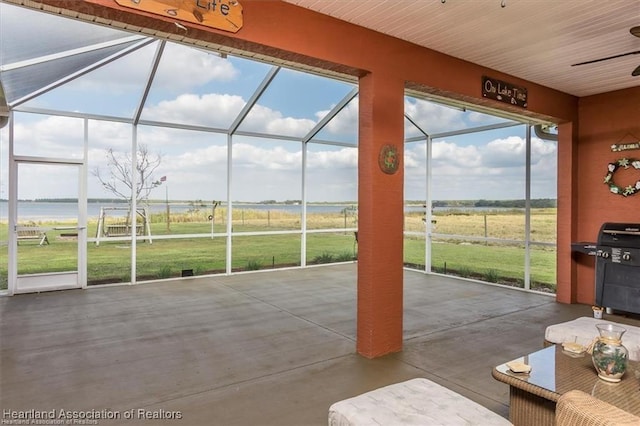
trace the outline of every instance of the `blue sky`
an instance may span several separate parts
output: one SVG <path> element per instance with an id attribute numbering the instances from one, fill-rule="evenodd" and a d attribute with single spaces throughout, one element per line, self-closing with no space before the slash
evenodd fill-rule
<path id="1" fill-rule="evenodd" d="M 225 57 L 168 42 L 142 113 L 142 119 L 188 125 L 228 128 L 272 67 L 267 64 L 229 56 Z M 433 145 L 433 199 L 499 199 L 524 198 L 524 125 L 493 131 L 435 139 Z M 227 171 L 227 137 L 223 134 L 140 125 L 137 139 L 163 158 L 155 177 L 166 176 L 171 199 L 226 199 Z M 350 84 L 282 68 L 238 130 L 301 138 L 356 86 Z M 157 45 L 156 42 L 28 102 L 23 106 L 131 118 L 139 102 Z M 238 201 L 302 199 L 301 179 L 302 155 L 301 143 L 275 138 L 259 138 L 237 135 L 233 137 L 232 182 L 232 199 Z M 318 139 L 348 143 L 353 147 L 309 144 L 307 157 L 307 197 L 309 201 L 352 201 L 357 199 L 357 101 L 356 97 L 317 135 Z M 18 113 L 15 122 L 15 137 L 18 154 L 77 158 L 81 152 L 84 135 L 82 119 Z M 476 112 L 460 110 L 413 98 L 406 98 L 405 111 L 421 126 L 431 134 L 491 124 L 505 120 Z M 88 169 L 105 168 L 105 150 L 127 151 L 131 145 L 132 130 L 129 124 L 89 120 Z M 533 197 L 556 198 L 556 144 L 534 138 L 532 145 Z M 414 142 L 405 146 L 405 198 L 413 200 L 425 198 L 425 142 Z M 76 186 L 62 173 L 58 173 L 55 182 L 44 181 L 26 172 L 21 174 L 20 198 L 67 196 L 61 188 Z M 109 197 L 90 172 L 87 184 L 89 197 Z M 6 128 L 0 131 L 3 162 L 7 157 L 8 133 Z M 3 164 L 1 195 L 6 198 L 6 168 Z M 420 134 L 407 121 L 406 138 Z M 164 199 L 166 187 L 155 190 L 151 197 Z"/>

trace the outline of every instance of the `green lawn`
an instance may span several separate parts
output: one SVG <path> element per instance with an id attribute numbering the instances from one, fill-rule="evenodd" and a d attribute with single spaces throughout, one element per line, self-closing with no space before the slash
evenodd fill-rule
<path id="1" fill-rule="evenodd" d="M 464 277 L 475 278 L 486 281 L 504 283 L 522 287 L 524 282 L 524 248 L 520 247 L 459 242 L 437 242 L 432 243 L 432 270 L 436 272 L 451 274 Z M 555 292 L 556 276 L 556 249 L 534 247 L 531 251 L 530 265 L 531 287 L 544 291 L 551 289 Z M 424 269 L 424 239 L 405 238 L 405 263 L 416 267 L 420 269 Z"/>
<path id="2" fill-rule="evenodd" d="M 200 218 L 183 219 L 171 222 L 168 230 L 166 223 L 151 223 L 153 243 L 137 241 L 137 281 L 177 277 L 183 274 L 205 275 L 225 272 L 228 242 L 225 236 L 211 236 L 211 223 Z M 432 244 L 432 267 L 434 271 L 493 282 L 522 286 L 524 275 L 524 249 L 519 247 L 440 239 Z M 271 235 L 234 235 L 232 243 L 233 271 L 295 266 L 301 265 L 301 234 Z M 18 273 L 23 274 L 77 270 L 77 241 L 62 236 L 66 231 L 47 231 L 50 245 L 38 246 L 37 241 L 21 242 L 18 248 Z M 130 281 L 131 267 L 130 241 L 101 240 L 99 245 L 89 243 L 87 249 L 88 284 L 125 282 Z M 305 263 L 310 264 L 354 260 L 357 251 L 353 231 L 344 231 L 327 233 L 307 234 Z M 534 247 L 531 257 L 531 276 L 532 288 L 555 291 L 555 249 Z M 299 216 L 288 217 L 272 215 L 267 222 L 264 217 L 246 215 L 233 223 L 233 232 L 299 230 Z M 405 239 L 404 254 L 405 266 L 424 270 L 425 240 L 408 235 Z M 438 219 L 439 233 L 447 232 L 446 225 L 457 231 L 455 221 L 472 223 L 468 216 L 449 215 Z M 7 244 L 0 247 L 0 288 L 6 288 L 7 266 Z M 507 215 L 500 216 L 500 223 L 506 228 L 516 229 L 522 215 Z M 324 216 L 313 223 L 330 223 L 336 227 L 345 223 L 338 214 L 335 218 Z M 226 225 L 216 217 L 215 233 L 225 233 Z M 0 240 L 7 240 L 7 224 L 0 226 Z M 88 229 L 88 235 L 95 238 L 97 225 L 93 222 Z M 551 216 L 546 209 L 540 217 L 546 220 Z M 39 224 L 44 227 L 61 224 Z M 173 236 L 169 239 L 158 239 L 163 236 Z M 175 238 L 181 235 L 192 236 Z"/>

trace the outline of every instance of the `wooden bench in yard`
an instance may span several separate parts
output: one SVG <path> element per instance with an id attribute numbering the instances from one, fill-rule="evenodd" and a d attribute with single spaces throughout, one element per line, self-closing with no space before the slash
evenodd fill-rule
<path id="1" fill-rule="evenodd" d="M 40 246 L 45 244 L 49 245 L 49 241 L 46 232 L 42 231 L 37 225 L 33 224 L 29 224 L 27 225 L 21 225 L 17 227 L 17 236 L 18 242 L 26 240 L 38 240 Z"/>

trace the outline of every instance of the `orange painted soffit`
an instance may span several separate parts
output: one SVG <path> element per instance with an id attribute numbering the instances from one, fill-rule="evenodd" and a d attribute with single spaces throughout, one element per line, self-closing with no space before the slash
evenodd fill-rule
<path id="1" fill-rule="evenodd" d="M 243 25 L 243 8 L 237 0 L 114 0 L 118 5 L 143 11 L 175 19 L 179 21 L 188 22 L 235 33 L 241 29 Z"/>

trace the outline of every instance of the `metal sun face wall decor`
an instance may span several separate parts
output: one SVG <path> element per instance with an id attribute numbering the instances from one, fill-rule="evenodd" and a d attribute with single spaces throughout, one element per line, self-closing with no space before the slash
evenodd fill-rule
<path id="1" fill-rule="evenodd" d="M 387 174 L 394 174 L 398 169 L 400 160 L 397 146 L 388 144 L 382 147 L 379 154 L 378 161 L 379 166 L 382 171 Z"/>

